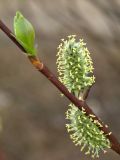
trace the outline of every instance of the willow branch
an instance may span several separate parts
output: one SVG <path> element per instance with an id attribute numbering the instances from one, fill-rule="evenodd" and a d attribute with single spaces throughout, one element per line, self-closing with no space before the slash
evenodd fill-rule
<path id="1" fill-rule="evenodd" d="M 113 150 L 120 155 L 120 144 L 113 134 L 113 133 L 110 132 L 107 125 L 103 124 L 103 122 L 97 117 L 86 103 L 85 101 L 80 100 L 73 95 L 68 90 L 56 77 L 49 69 L 48 67 L 44 65 L 45 64 L 38 59 L 40 58 L 28 56 L 28 58 L 35 68 L 40 72 L 55 86 L 68 98 L 71 102 L 81 110 L 84 108 L 85 111 L 87 116 L 91 115 L 90 114 L 94 115 L 93 120 L 97 120 L 101 125 L 100 130 L 102 130 L 109 140 L 111 144 L 111 149 Z M 0 29 L 15 43 L 22 51 L 26 53 L 26 51 L 25 50 L 15 38 L 15 37 L 9 28 L 0 20 Z"/>

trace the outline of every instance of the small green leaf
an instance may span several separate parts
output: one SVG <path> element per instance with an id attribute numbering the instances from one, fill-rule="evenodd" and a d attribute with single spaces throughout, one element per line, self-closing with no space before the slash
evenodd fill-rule
<path id="1" fill-rule="evenodd" d="M 18 41 L 24 48 L 29 56 L 36 56 L 37 53 L 36 52 L 35 43 L 34 45 L 35 41 L 35 33 L 34 29 L 32 25 L 21 13 L 17 11 L 16 14 L 16 16 L 14 18 L 14 31 L 16 38 Z"/>

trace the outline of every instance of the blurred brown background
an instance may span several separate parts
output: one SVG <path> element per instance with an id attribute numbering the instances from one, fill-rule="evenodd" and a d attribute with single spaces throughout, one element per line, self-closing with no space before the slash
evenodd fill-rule
<path id="1" fill-rule="evenodd" d="M 120 0 L 39 0 L 0 0 L 0 17 L 12 30 L 13 26 L 13 18 L 17 10 L 20 10 L 33 24 L 36 30 L 36 41 L 38 45 L 39 55 L 55 74 L 57 74 L 56 65 L 56 59 L 57 47 L 60 43 L 60 39 L 72 34 L 76 34 L 78 38 L 84 38 L 91 53 L 94 63 L 96 79 L 96 83 L 91 90 L 88 102 L 96 114 L 101 117 L 104 122 L 108 124 L 115 135 L 120 140 L 120 84 L 120 5 Z M 91 159 L 79 151 L 79 147 L 75 147 L 66 131 L 65 124 L 65 112 L 69 102 L 65 97 L 61 98 L 58 90 L 44 77 L 35 70 L 21 51 L 0 31 L 0 114 L 2 121 L 2 129 L 0 136 L 1 141 L 0 146 L 6 155 L 6 159 L 13 160 L 75 160 L 87 160 Z M 110 149 L 107 154 L 101 154 L 100 160 L 118 160 L 120 157 Z"/>

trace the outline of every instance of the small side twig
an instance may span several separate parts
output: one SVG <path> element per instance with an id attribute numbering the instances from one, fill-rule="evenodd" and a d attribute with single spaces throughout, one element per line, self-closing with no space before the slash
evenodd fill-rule
<path id="1" fill-rule="evenodd" d="M 89 86 L 83 93 L 83 100 L 86 100 L 89 94 L 90 90 L 93 85 L 91 86 Z"/>
<path id="2" fill-rule="evenodd" d="M 113 150 L 120 155 L 120 144 L 113 134 L 110 132 L 106 124 L 105 126 L 102 121 L 97 117 L 86 103 L 87 102 L 78 99 L 72 94 L 68 91 L 68 90 L 56 77 L 37 57 L 34 57 L 28 56 L 28 58 L 35 68 L 39 71 L 46 77 L 47 77 L 48 80 L 52 82 L 52 84 L 56 86 L 71 102 L 81 110 L 83 108 L 85 111 L 87 116 L 92 115 L 90 114 L 94 115 L 93 120 L 96 120 L 101 124 L 100 131 L 101 129 L 110 141 L 111 143 L 111 149 Z M 27 52 L 25 50 L 15 38 L 15 36 L 13 36 L 13 34 L 1 20 L 0 23 L 0 29 L 15 43 L 23 52 Z"/>

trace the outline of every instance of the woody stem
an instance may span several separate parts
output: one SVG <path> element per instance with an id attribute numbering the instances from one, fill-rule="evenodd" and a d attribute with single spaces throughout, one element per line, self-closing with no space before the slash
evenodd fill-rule
<path id="1" fill-rule="evenodd" d="M 37 57 L 28 56 L 28 58 L 35 68 L 40 72 L 55 86 L 68 98 L 71 102 L 81 110 L 83 108 L 85 111 L 87 116 L 91 115 L 90 114 L 94 115 L 93 120 L 97 120 L 101 125 L 100 130 L 102 130 L 109 140 L 111 144 L 111 149 L 113 150 L 120 155 L 120 144 L 113 134 L 114 133 L 111 133 L 106 125 L 97 117 L 86 103 L 85 101 L 82 101 L 77 98 L 71 93 L 68 90 L 56 77 L 49 69 L 49 68 L 44 65 Z M 15 37 L 9 28 L 0 20 L 0 29 L 15 43 L 22 51 L 26 53 L 25 49 L 21 45 L 16 39 Z"/>

